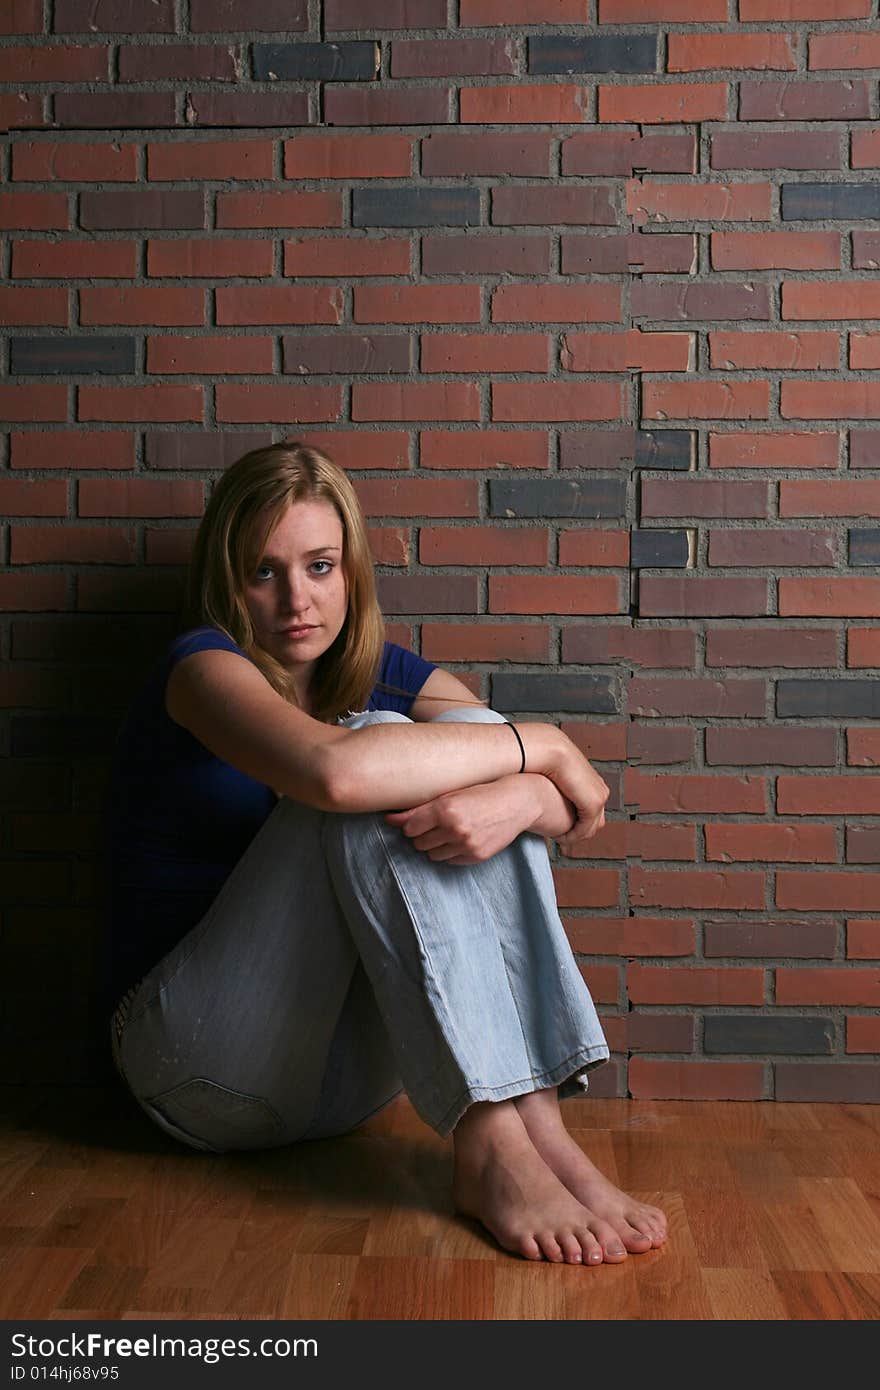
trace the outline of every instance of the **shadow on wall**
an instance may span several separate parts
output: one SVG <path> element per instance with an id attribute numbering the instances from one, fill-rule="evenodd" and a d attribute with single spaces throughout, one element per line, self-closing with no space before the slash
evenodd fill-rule
<path id="1" fill-rule="evenodd" d="M 12 714 L 9 757 L 4 773 L 10 803 L 17 809 L 12 818 L 12 853 L 5 882 L 0 971 L 5 984 L 0 1035 L 0 1074 L 6 1083 L 78 1084 L 106 1080 L 111 1072 L 101 994 L 104 917 L 106 909 L 105 825 L 107 792 L 115 738 L 127 706 L 170 637 L 179 629 L 184 570 L 137 569 L 125 577 L 124 611 L 22 617 L 13 623 L 12 646 L 16 662 L 29 665 L 33 676 L 21 701 L 31 712 Z"/>

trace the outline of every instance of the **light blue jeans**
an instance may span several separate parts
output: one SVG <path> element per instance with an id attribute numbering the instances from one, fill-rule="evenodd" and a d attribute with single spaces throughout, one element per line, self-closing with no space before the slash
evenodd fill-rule
<path id="1" fill-rule="evenodd" d="M 544 839 L 526 832 L 490 860 L 469 867 L 435 863 L 377 814 L 324 813 L 282 797 L 199 924 L 126 997 L 113 1019 L 112 1038 L 115 1064 L 138 1102 L 163 1129 L 193 1147 L 215 1151 L 269 1147 L 347 1132 L 405 1089 L 418 1114 L 443 1137 L 449 1134 L 471 1102 L 500 1100 L 559 1084 L 561 1098 L 587 1090 L 586 1071 L 608 1059 L 608 1050 L 595 1010 L 560 921 Z M 504 721 L 495 711 L 468 708 L 444 713 L 438 719 Z M 350 727 L 406 719 L 386 710 L 355 715 L 343 721 Z"/>

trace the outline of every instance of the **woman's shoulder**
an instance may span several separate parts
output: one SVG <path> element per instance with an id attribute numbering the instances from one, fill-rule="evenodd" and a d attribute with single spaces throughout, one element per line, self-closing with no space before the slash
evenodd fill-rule
<path id="1" fill-rule="evenodd" d="M 208 625 L 204 625 L 188 629 L 176 636 L 169 645 L 166 652 L 166 663 L 169 670 L 178 664 L 183 658 L 201 651 L 214 650 L 227 650 L 239 655 L 245 656 L 243 649 L 225 632 L 218 628 Z"/>

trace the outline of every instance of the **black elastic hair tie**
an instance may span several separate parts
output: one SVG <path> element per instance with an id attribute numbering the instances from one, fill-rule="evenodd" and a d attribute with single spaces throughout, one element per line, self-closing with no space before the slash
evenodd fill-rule
<path id="1" fill-rule="evenodd" d="M 521 766 L 518 772 L 522 773 L 525 771 L 526 763 L 526 754 L 524 745 L 520 734 L 513 722 L 508 724 L 514 734 L 520 747 L 521 755 Z"/>

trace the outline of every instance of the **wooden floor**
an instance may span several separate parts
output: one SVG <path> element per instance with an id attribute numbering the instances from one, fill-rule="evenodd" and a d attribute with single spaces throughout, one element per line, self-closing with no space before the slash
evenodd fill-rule
<path id="1" fill-rule="evenodd" d="M 403 1097 L 351 1135 L 253 1155 L 208 1156 L 184 1149 L 162 1134 L 116 1089 L 32 1091 L 0 1089 L 0 1318 L 517 1319 L 876 1319 L 880 1314 L 880 1106 L 574 1100 L 563 1103 L 567 1122 L 586 1151 L 625 1188 L 666 1208 L 672 1233 L 666 1248 L 596 1269 L 533 1263 L 502 1252 L 477 1224 L 453 1216 L 448 1195 L 452 1147 L 420 1122 Z"/>

